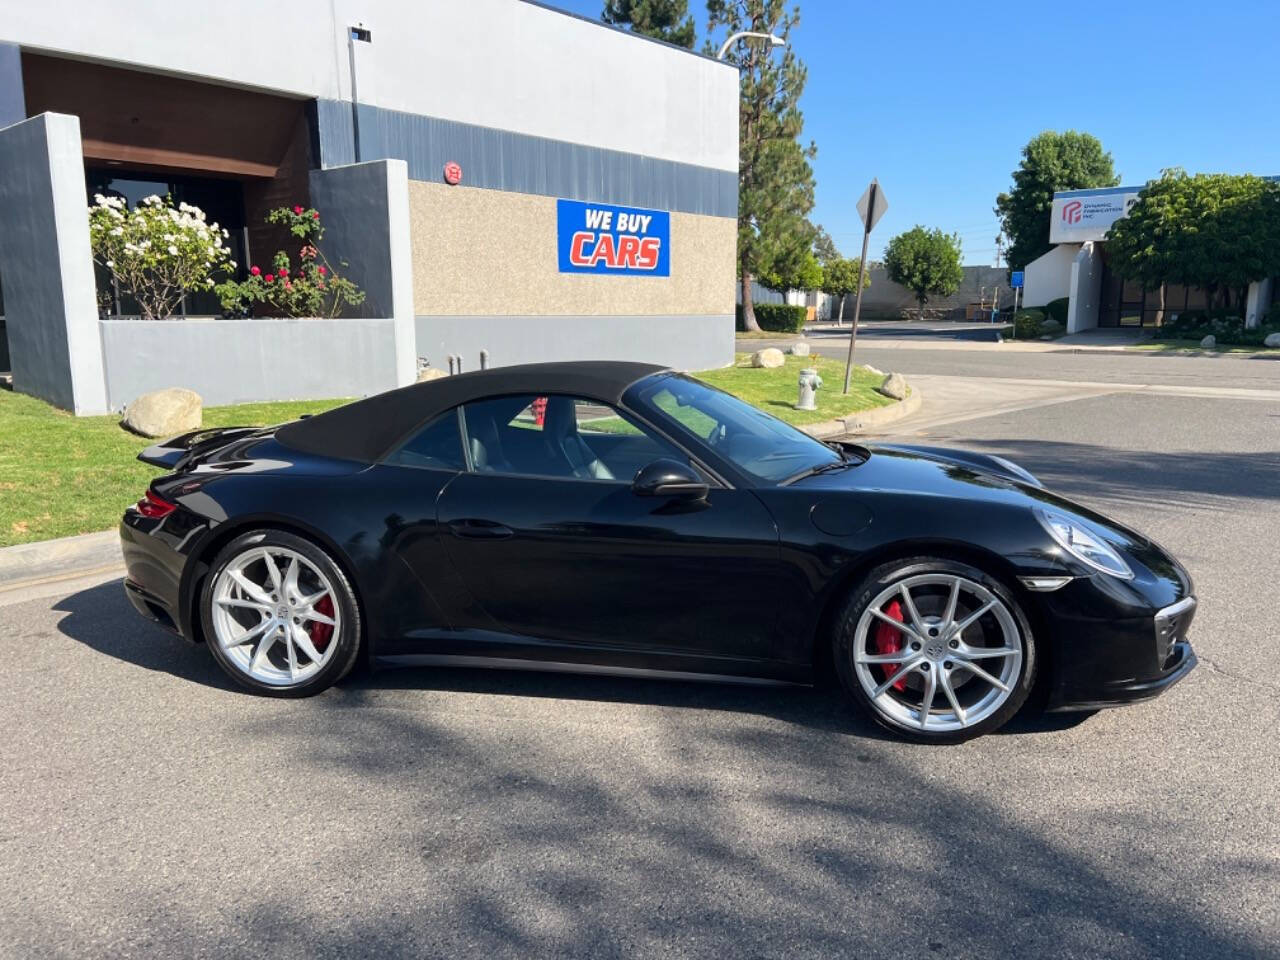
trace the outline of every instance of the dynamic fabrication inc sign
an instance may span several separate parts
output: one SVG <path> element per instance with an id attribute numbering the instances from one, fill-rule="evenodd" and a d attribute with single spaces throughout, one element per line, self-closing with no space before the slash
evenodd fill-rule
<path id="1" fill-rule="evenodd" d="M 618 275 L 670 276 L 670 213 L 662 211 L 560 199 L 557 203 L 557 229 L 559 272 L 564 273 L 584 273 Z"/>
<path id="2" fill-rule="evenodd" d="M 1118 189 L 1104 189 L 1095 193 L 1077 192 L 1066 193 L 1055 196 L 1052 202 L 1050 232 L 1050 243 L 1080 242 L 1102 240 L 1112 225 L 1127 214 L 1138 198 L 1138 188 L 1130 190 Z"/>

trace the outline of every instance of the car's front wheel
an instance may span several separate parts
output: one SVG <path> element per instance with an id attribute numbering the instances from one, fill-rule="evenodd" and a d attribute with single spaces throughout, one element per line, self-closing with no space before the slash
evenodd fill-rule
<path id="1" fill-rule="evenodd" d="M 854 588 L 837 621 L 834 643 L 835 662 L 842 684 L 855 703 L 878 723 L 900 735 L 921 742 L 960 742 L 998 729 L 1020 709 L 1032 689 L 1036 668 L 1035 647 L 1029 624 L 1011 591 L 995 578 L 973 566 L 939 558 L 918 557 L 889 562 L 874 569 Z"/>
<path id="2" fill-rule="evenodd" d="M 233 679 L 256 692 L 281 697 L 300 697 L 319 693 L 343 677 L 355 665 L 362 623 L 353 589 L 342 570 L 325 551 L 309 540 L 278 530 L 255 530 L 236 537 L 218 553 L 202 589 L 201 608 L 205 638 L 216 660 Z"/>

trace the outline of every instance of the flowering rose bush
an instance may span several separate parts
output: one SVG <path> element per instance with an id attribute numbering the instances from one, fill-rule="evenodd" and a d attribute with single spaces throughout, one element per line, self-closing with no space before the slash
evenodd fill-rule
<path id="1" fill-rule="evenodd" d="M 295 261 L 283 250 L 276 253 L 269 267 L 252 266 L 245 281 L 228 281 L 219 285 L 217 291 L 224 308 L 231 313 L 245 312 L 257 304 L 263 304 L 290 317 L 336 317 L 344 305 L 359 305 L 366 297 L 354 283 L 340 276 L 318 247 L 324 232 L 319 212 L 312 208 L 295 207 L 275 209 L 268 214 L 267 222 L 287 226 L 291 234 L 302 241 Z"/>
<path id="2" fill-rule="evenodd" d="M 175 208 L 169 199 L 150 195 L 130 211 L 123 199 L 98 194 L 89 210 L 90 241 L 94 259 L 110 271 L 119 285 L 137 300 L 144 319 L 162 319 L 170 315 L 187 292 L 214 288 L 213 274 L 220 270 L 234 270 L 236 266 L 224 241 L 230 235 L 216 223 L 207 223 L 204 211 L 182 202 Z"/>

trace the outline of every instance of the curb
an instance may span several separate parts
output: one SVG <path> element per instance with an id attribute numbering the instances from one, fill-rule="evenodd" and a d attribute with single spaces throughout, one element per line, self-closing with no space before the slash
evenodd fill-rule
<path id="1" fill-rule="evenodd" d="M 876 429 L 900 420 L 918 411 L 923 401 L 922 391 L 914 385 L 910 385 L 911 393 L 907 398 L 889 405 L 868 410 L 853 413 L 841 419 L 837 419 L 801 426 L 801 430 L 818 439 L 824 439 Z"/>
<path id="2" fill-rule="evenodd" d="M 63 580 L 110 572 L 124 569 L 118 532 L 113 529 L 89 534 L 0 548 L 0 592 L 6 592 Z"/>

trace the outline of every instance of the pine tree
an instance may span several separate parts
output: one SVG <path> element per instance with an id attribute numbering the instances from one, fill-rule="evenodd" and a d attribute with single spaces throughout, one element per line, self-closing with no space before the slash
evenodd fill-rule
<path id="1" fill-rule="evenodd" d="M 727 61 L 738 65 L 740 72 L 738 263 L 742 296 L 742 320 L 746 330 L 758 331 L 750 292 L 751 277 L 784 272 L 783 266 L 794 264 L 809 254 L 814 234 L 806 218 L 814 203 L 814 176 L 809 162 L 816 154 L 816 145 L 802 146 L 798 140 L 804 123 L 798 104 L 808 73 L 789 45 L 779 57 L 768 40 L 745 38 L 737 41 L 726 55 Z M 744 30 L 761 32 L 786 38 L 799 21 L 798 7 L 787 13 L 783 0 L 708 0 L 709 30 L 723 27 L 727 36 Z"/>
<path id="2" fill-rule="evenodd" d="M 607 0 L 600 18 L 607 24 L 626 27 L 634 32 L 689 49 L 693 47 L 695 40 L 694 18 L 688 14 L 687 0 Z"/>

